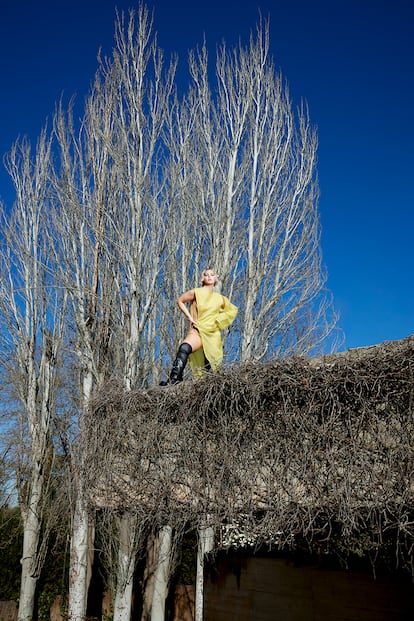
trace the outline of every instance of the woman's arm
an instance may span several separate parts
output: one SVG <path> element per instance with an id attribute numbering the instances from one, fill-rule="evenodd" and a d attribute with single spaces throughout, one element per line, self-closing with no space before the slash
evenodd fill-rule
<path id="1" fill-rule="evenodd" d="M 177 303 L 180 309 L 183 313 L 189 320 L 191 324 L 195 323 L 196 319 L 192 317 L 187 307 L 188 303 L 194 302 L 195 298 L 195 293 L 193 289 L 184 293 L 178 298 Z"/>

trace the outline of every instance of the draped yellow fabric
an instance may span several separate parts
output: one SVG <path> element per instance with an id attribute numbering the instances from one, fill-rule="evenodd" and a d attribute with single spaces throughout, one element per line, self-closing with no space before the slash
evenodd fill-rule
<path id="1" fill-rule="evenodd" d="M 221 334 L 221 330 L 231 325 L 237 315 L 238 309 L 224 296 L 216 292 L 203 287 L 194 289 L 197 312 L 197 322 L 194 324 L 199 332 L 202 342 L 202 348 L 190 355 L 189 360 L 192 371 L 194 377 L 199 378 L 202 374 L 202 370 L 206 363 L 205 358 L 209 363 L 212 370 L 217 370 L 221 363 L 223 358 L 223 348 Z M 193 305 L 191 305 L 191 310 L 193 316 Z"/>

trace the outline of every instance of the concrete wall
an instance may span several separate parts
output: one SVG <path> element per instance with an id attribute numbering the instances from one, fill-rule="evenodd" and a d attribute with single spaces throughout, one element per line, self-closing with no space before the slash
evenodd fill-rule
<path id="1" fill-rule="evenodd" d="M 205 621 L 386 621 L 401 621 L 414 620 L 414 587 L 408 578 L 403 580 L 391 577 L 374 579 L 371 574 L 317 569 L 309 566 L 295 567 L 293 563 L 283 559 L 261 558 L 238 559 L 230 558 L 218 559 L 215 574 L 213 570 L 211 576 L 207 581 L 205 593 Z"/>

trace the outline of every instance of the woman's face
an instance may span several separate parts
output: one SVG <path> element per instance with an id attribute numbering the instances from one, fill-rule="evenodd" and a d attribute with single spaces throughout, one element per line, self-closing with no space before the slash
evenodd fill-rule
<path id="1" fill-rule="evenodd" d="M 203 285 L 213 285 L 217 284 L 218 280 L 218 277 L 214 270 L 206 269 L 203 273 L 202 281 Z"/>

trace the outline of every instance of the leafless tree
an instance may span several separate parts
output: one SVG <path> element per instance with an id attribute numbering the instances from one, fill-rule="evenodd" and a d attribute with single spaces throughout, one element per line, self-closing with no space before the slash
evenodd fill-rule
<path id="1" fill-rule="evenodd" d="M 193 88 L 175 108 L 170 116 L 168 143 L 171 154 L 171 175 L 177 191 L 171 194 L 182 213 L 174 221 L 175 228 L 174 243 L 178 242 L 178 273 L 175 294 L 180 276 L 185 275 L 184 290 L 193 286 L 199 271 L 209 264 L 219 271 L 223 290 L 239 307 L 239 319 L 227 342 L 227 351 L 232 360 L 263 360 L 271 357 L 314 353 L 330 347 L 329 340 L 335 332 L 336 317 L 329 292 L 325 290 L 326 274 L 322 265 L 316 164 L 317 140 L 305 103 L 295 112 L 292 106 L 287 85 L 276 70 L 269 52 L 269 25 L 260 21 L 247 46 L 240 45 L 232 51 L 221 45 L 216 55 L 216 89 L 212 87 L 206 45 L 190 55 L 190 70 L 193 80 Z M 200 536 L 206 549 L 208 526 L 203 525 Z M 174 274 L 172 264 L 168 273 Z"/>
<path id="2" fill-rule="evenodd" d="M 82 410 L 86 409 L 93 390 L 108 373 L 115 373 L 124 381 L 126 388 L 145 385 L 157 379 L 160 343 L 158 334 L 161 282 L 164 275 L 165 249 L 170 207 L 167 187 L 162 178 L 161 133 L 173 84 L 174 64 L 164 74 L 162 56 L 151 36 L 151 22 L 146 9 L 141 8 L 137 15 L 132 10 L 127 21 L 122 14 L 117 20 L 113 58 L 102 60 L 86 108 L 85 117 L 78 135 L 70 117 L 59 108 L 55 120 L 55 132 L 60 151 L 61 168 L 54 179 L 57 199 L 56 225 L 56 264 L 62 284 L 70 293 L 76 351 L 82 368 Z M 83 617 L 86 598 L 87 570 L 88 512 L 81 477 L 77 476 L 77 501 L 73 521 L 70 614 L 73 619 Z M 137 550 L 137 533 L 142 533 L 135 517 L 126 514 L 117 521 L 120 541 L 118 574 L 114 618 L 123 619 L 130 617 L 132 580 Z M 73 472 L 81 472 L 80 462 Z M 75 550 L 77 538 L 80 546 Z"/>
<path id="3" fill-rule="evenodd" d="M 147 10 L 141 7 L 137 15 L 131 10 L 127 23 L 122 16 L 118 19 L 116 27 L 114 59 L 105 75 L 105 86 L 114 92 L 114 115 L 115 123 L 111 145 L 120 193 L 116 224 L 113 232 L 117 242 L 117 281 L 119 294 L 125 303 L 119 307 L 125 311 L 120 317 L 120 336 L 126 352 L 122 372 L 128 387 L 138 384 L 145 386 L 157 379 L 156 363 L 159 340 L 157 336 L 161 285 L 165 272 L 165 263 L 168 229 L 171 216 L 170 193 L 163 174 L 165 156 L 162 149 L 162 132 L 171 94 L 175 69 L 174 62 L 165 73 L 163 66 L 163 57 L 152 35 L 152 23 Z"/>
<path id="4" fill-rule="evenodd" d="M 61 104 L 55 115 L 54 125 L 60 168 L 55 171 L 53 181 L 55 195 L 54 212 L 54 267 L 57 279 L 68 294 L 70 302 L 67 323 L 70 333 L 70 347 L 76 357 L 79 375 L 77 427 L 80 431 L 82 424 L 82 415 L 87 407 L 93 390 L 111 370 L 111 326 L 114 321 L 114 277 L 111 260 L 111 254 L 107 252 L 107 231 L 112 214 L 115 181 L 112 173 L 110 156 L 107 145 L 90 131 L 91 110 L 87 110 L 81 130 L 75 130 L 70 111 L 66 115 Z M 72 619 L 83 619 L 86 613 L 87 587 L 90 574 L 91 546 L 94 530 L 93 516 L 88 510 L 87 492 L 84 488 L 81 474 L 82 458 L 75 443 L 72 447 L 72 478 L 73 490 L 69 614 Z M 108 134 L 111 130 L 110 108 L 101 111 L 99 132 Z"/>
<path id="5" fill-rule="evenodd" d="M 233 358 L 238 360 L 263 359 L 278 355 L 305 354 L 325 348 L 337 321 L 330 295 L 325 289 L 326 276 L 321 257 L 316 163 L 317 137 L 304 103 L 295 113 L 290 100 L 288 87 L 276 69 L 269 52 L 269 25 L 260 21 L 248 44 L 229 51 L 224 44 L 216 54 L 216 89 L 212 88 L 206 47 L 190 55 L 190 69 L 194 85 L 192 91 L 183 101 L 179 117 L 171 118 L 171 126 L 178 120 L 179 126 L 171 130 L 170 148 L 181 168 L 182 189 L 181 204 L 184 209 L 182 238 L 193 239 L 191 262 L 197 264 L 200 256 L 219 271 L 223 289 L 239 307 L 238 331 L 232 340 Z"/>
<path id="6" fill-rule="evenodd" d="M 51 140 L 44 129 L 33 154 L 29 142 L 25 139 L 17 141 L 6 158 L 6 166 L 14 184 L 16 195 L 15 202 L 10 212 L 4 210 L 1 214 L 2 245 L 0 258 L 1 262 L 0 309 L 3 340 L 3 366 L 16 401 L 16 410 L 19 414 L 18 428 L 20 441 L 16 457 L 17 469 L 17 486 L 24 529 L 22 560 L 22 574 L 18 616 L 21 621 L 33 619 L 35 590 L 47 547 L 47 537 L 40 532 L 49 532 L 45 526 L 49 479 L 48 475 L 54 455 L 51 430 L 55 412 L 58 358 L 62 342 L 66 300 L 64 292 L 56 287 L 51 277 L 48 242 L 50 187 Z"/>
<path id="7" fill-rule="evenodd" d="M 115 35 L 116 43 L 113 60 L 103 69 L 104 89 L 113 93 L 113 113 L 114 123 L 110 146 L 118 182 L 119 202 L 113 231 L 115 263 L 118 267 L 116 277 L 119 317 L 114 329 L 117 341 L 124 354 L 119 372 L 127 388 L 138 385 L 144 386 L 157 380 L 159 369 L 157 360 L 161 346 L 159 333 L 162 281 L 165 276 L 166 246 L 171 207 L 163 170 L 164 157 L 161 139 L 172 90 L 175 67 L 173 62 L 165 73 L 162 55 L 152 34 L 152 22 L 146 9 L 141 7 L 137 14 L 131 10 L 128 21 L 122 16 L 118 17 Z M 114 618 L 118 621 L 128 620 L 130 616 L 132 589 L 138 534 L 142 526 L 133 515 L 124 514 L 119 524 L 120 540 L 118 573 L 114 612 Z"/>

